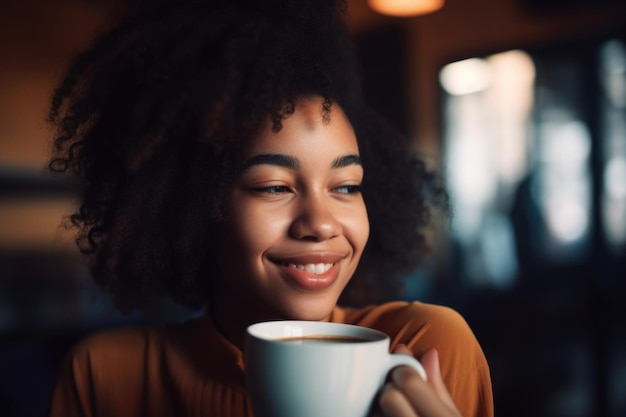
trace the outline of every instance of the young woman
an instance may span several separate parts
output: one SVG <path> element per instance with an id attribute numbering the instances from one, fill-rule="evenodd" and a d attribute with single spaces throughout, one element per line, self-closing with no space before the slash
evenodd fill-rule
<path id="1" fill-rule="evenodd" d="M 206 1 L 149 1 L 78 59 L 54 97 L 51 118 L 58 128 L 52 170 L 65 173 L 81 183 L 81 206 L 70 220 L 79 229 L 78 246 L 92 258 L 94 280 L 114 295 L 119 309 L 142 308 L 165 294 L 188 306 L 205 308 L 206 314 L 188 322 L 153 328 L 127 328 L 96 333 L 81 342 L 67 355 L 51 400 L 51 416 L 149 415 L 154 416 L 250 416 L 242 351 L 245 329 L 251 323 L 273 319 L 327 320 L 376 328 L 390 335 L 393 350 L 418 356 L 428 373 L 428 384 L 406 366 L 395 369 L 371 412 L 382 416 L 492 416 L 493 408 L 489 368 L 479 345 L 463 318 L 448 308 L 416 302 L 384 302 L 396 276 L 415 267 L 426 248 L 420 231 L 427 225 L 429 200 L 444 196 L 433 176 L 407 152 L 403 139 L 363 105 L 341 5 L 330 0 Z"/>

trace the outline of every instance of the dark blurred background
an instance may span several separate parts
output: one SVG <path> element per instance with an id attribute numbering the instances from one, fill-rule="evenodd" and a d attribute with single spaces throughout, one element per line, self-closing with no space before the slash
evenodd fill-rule
<path id="1" fill-rule="evenodd" d="M 362 66 L 367 100 L 410 138 L 412 146 L 434 167 L 445 171 L 454 209 L 452 220 L 435 216 L 431 237 L 433 254 L 423 267 L 406 277 L 404 297 L 449 305 L 459 310 L 473 327 L 491 365 L 497 416 L 626 417 L 626 120 L 626 2 L 619 0 L 447 0 L 441 10 L 414 17 L 388 17 L 372 11 L 364 0 L 350 0 L 352 30 Z M 43 416 L 61 357 L 76 340 L 90 331 L 126 323 L 158 323 L 195 314 L 166 303 L 152 311 L 123 316 L 113 310 L 110 299 L 95 289 L 67 231 L 59 225 L 72 208 L 73 192 L 45 174 L 50 135 L 45 119 L 49 96 L 73 57 L 124 13 L 127 2 L 119 0 L 0 0 L 0 416 Z"/>

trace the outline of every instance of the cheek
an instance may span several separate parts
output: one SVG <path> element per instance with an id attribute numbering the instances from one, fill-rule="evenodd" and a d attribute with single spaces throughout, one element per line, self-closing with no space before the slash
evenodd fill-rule
<path id="1" fill-rule="evenodd" d="M 360 254 L 363 250 L 368 240 L 370 228 L 369 225 L 369 221 L 366 209 L 364 207 L 357 212 L 353 212 L 346 220 L 346 233 L 354 249 Z"/>
<path id="2" fill-rule="evenodd" d="M 239 260 L 237 262 L 249 262 L 251 256 L 256 258 L 272 246 L 273 242 L 283 234 L 285 216 L 278 216 L 274 213 L 272 213 L 252 207 L 243 205 L 233 210 L 233 214 L 225 231 L 225 236 L 226 250 L 229 256 Z M 246 260 L 241 258 L 246 256 Z"/>

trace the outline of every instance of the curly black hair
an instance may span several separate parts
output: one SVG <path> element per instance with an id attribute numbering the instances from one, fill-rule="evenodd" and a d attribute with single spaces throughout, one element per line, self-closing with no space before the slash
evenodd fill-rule
<path id="1" fill-rule="evenodd" d="M 211 300 L 211 277 L 215 272 L 216 226 L 228 215 L 223 208 L 223 196 L 237 174 L 239 149 L 270 119 L 274 131 L 281 130 L 282 120 L 293 113 L 298 98 L 322 96 L 321 118 L 330 118 L 335 102 L 343 108 L 356 131 L 366 175 L 362 186 L 371 224 L 371 235 L 360 266 L 340 301 L 353 305 L 379 301 L 390 294 L 395 277 L 416 267 L 427 248 L 421 232 L 429 220 L 429 199 L 444 194 L 435 174 L 429 173 L 422 162 L 409 154 L 407 141 L 363 104 L 351 41 L 346 25 L 346 3 L 332 0 L 190 0 L 180 1 L 154 0 L 141 3 L 121 24 L 101 37 L 92 48 L 80 55 L 53 96 L 49 119 L 56 129 L 51 170 L 79 181 L 80 208 L 68 219 L 78 230 L 77 242 L 81 251 L 92 258 L 92 273 L 96 282 L 114 295 L 117 306 L 124 311 L 149 305 L 154 299 L 168 295 L 181 304 L 197 309 Z"/>

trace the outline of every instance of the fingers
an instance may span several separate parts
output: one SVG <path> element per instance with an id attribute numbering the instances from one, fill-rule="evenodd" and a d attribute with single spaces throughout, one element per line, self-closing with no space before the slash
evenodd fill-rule
<path id="1" fill-rule="evenodd" d="M 393 348 L 392 352 L 395 353 L 407 354 L 408 355 L 413 356 L 412 353 L 405 344 L 398 344 Z"/>
<path id="2" fill-rule="evenodd" d="M 416 412 L 411 404 L 406 397 L 393 383 L 389 382 L 383 388 L 379 398 L 379 404 L 380 410 L 385 417 L 413 417 L 417 416 Z"/>
<path id="3" fill-rule="evenodd" d="M 452 409 L 456 409 L 456 407 L 443 380 L 441 373 L 438 351 L 433 348 L 424 353 L 420 359 L 420 361 L 426 371 L 429 383 L 432 387 L 438 396 L 446 405 Z"/>
<path id="4" fill-rule="evenodd" d="M 461 417 L 443 381 L 440 370 L 438 353 L 435 349 L 431 349 L 422 356 L 421 361 L 426 371 L 429 383 L 425 382 L 411 367 L 400 366 L 391 371 L 390 382 L 386 384 L 381 393 L 379 400 L 380 411 L 387 417 Z M 394 353 L 410 353 L 406 346 L 400 345 L 394 349 Z"/>

